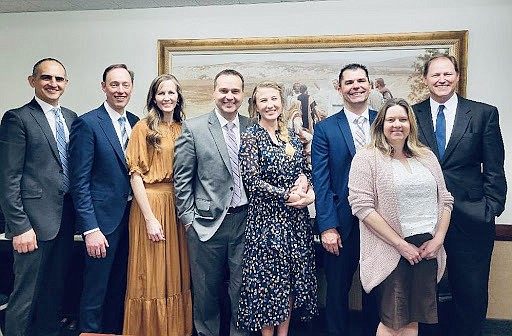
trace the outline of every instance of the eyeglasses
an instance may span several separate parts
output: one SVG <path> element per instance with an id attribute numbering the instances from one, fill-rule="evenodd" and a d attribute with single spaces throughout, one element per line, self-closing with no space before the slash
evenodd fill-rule
<path id="1" fill-rule="evenodd" d="M 43 75 L 40 76 L 40 79 L 44 81 L 52 81 L 50 80 L 55 79 L 56 82 L 63 82 L 67 80 L 63 77 L 59 76 L 55 76 L 43 74 Z"/>

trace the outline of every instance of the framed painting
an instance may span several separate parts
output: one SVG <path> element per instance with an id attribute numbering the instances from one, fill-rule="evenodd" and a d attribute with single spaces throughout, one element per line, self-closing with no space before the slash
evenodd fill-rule
<path id="1" fill-rule="evenodd" d="M 350 63 L 358 63 L 366 65 L 369 70 L 371 80 L 382 78 L 394 96 L 405 98 L 412 104 L 427 98 L 428 92 L 422 81 L 422 68 L 424 63 L 432 54 L 441 53 L 452 55 L 458 60 L 460 73 L 458 92 L 465 97 L 466 83 L 468 31 L 452 31 L 392 34 L 316 36 L 259 38 L 158 40 L 158 74 L 171 73 L 177 77 L 183 88 L 185 99 L 187 117 L 193 117 L 210 111 L 213 107 L 212 93 L 214 76 L 220 71 L 228 68 L 237 70 L 244 75 L 246 98 L 239 112 L 247 114 L 247 99 L 258 82 L 265 80 L 272 80 L 284 85 L 286 93 L 292 95 L 293 83 L 299 83 L 307 86 L 309 94 L 314 97 L 319 109 L 330 114 L 331 104 L 330 100 L 337 95 L 333 83 L 343 66 Z"/>

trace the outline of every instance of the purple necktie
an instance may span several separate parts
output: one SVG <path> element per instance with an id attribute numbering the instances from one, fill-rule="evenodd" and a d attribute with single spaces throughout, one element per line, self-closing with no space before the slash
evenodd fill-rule
<path id="1" fill-rule="evenodd" d="M 231 207 L 236 207 L 239 205 L 241 198 L 241 186 L 239 164 L 238 155 L 239 151 L 239 147 L 237 143 L 236 136 L 234 131 L 235 123 L 229 122 L 225 125 L 227 132 L 227 139 L 226 143 L 230 160 L 232 170 L 232 174 L 234 185 L 234 190 L 231 202 Z"/>

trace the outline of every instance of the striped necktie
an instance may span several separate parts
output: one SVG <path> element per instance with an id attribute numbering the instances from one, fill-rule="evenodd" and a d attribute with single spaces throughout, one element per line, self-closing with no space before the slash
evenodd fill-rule
<path id="1" fill-rule="evenodd" d="M 68 144 L 66 140 L 64 126 L 61 117 L 61 112 L 60 107 L 55 107 L 50 110 L 54 113 L 55 117 L 56 133 L 56 137 L 57 147 L 62 168 L 62 181 L 66 193 L 69 189 L 68 160 Z"/>
<path id="2" fill-rule="evenodd" d="M 121 116 L 118 120 L 119 124 L 120 124 L 121 136 L 121 143 L 123 151 L 125 152 L 127 147 L 128 141 L 128 136 L 126 128 L 126 118 L 125 116 Z"/>
<path id="3" fill-rule="evenodd" d="M 234 130 L 235 125 L 232 121 L 225 125 L 227 132 L 227 139 L 226 143 L 230 160 L 232 170 L 232 174 L 234 185 L 234 190 L 230 206 L 234 207 L 238 206 L 241 200 L 241 183 L 239 165 L 238 155 L 239 151 L 239 147 L 237 143 L 236 136 Z"/>
<path id="4" fill-rule="evenodd" d="M 366 144 L 366 136 L 363 128 L 363 124 L 365 120 L 365 117 L 361 116 L 360 116 L 353 121 L 356 126 L 355 135 L 354 133 L 354 138 L 356 150 L 361 148 L 365 146 Z"/>
<path id="5" fill-rule="evenodd" d="M 439 158 L 442 160 L 444 157 L 445 150 L 446 144 L 446 123 L 444 111 L 445 106 L 443 105 L 439 105 L 436 121 L 436 132 L 435 130 L 437 144 L 438 148 Z"/>

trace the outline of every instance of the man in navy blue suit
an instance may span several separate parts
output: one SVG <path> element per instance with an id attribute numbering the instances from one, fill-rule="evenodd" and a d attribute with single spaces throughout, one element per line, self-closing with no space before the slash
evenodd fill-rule
<path id="1" fill-rule="evenodd" d="M 326 314 L 328 336 L 349 335 L 349 318 L 348 295 L 359 260 L 359 223 L 357 218 L 353 216 L 348 201 L 348 178 L 352 159 L 357 149 L 370 141 L 370 126 L 378 112 L 368 109 L 367 102 L 370 91 L 370 85 L 368 71 L 364 65 L 350 64 L 341 69 L 339 77 L 340 86 L 338 90 L 344 101 L 344 108 L 332 116 L 318 123 L 315 127 L 312 148 L 313 182 L 316 195 L 316 219 L 324 249 L 324 265 L 327 283 Z M 371 329 L 375 322 L 372 312 L 368 317 L 372 323 L 366 323 Z M 367 296 L 363 295 L 363 310 L 367 307 Z"/>
<path id="2" fill-rule="evenodd" d="M 70 137 L 70 164 L 71 190 L 77 214 L 77 226 L 84 237 L 86 250 L 83 288 L 80 305 L 80 317 L 79 328 L 81 332 L 111 333 L 120 334 L 122 330 L 128 254 L 128 220 L 130 207 L 131 193 L 129 174 L 125 158 L 126 145 L 132 128 L 138 120 L 137 116 L 124 110 L 131 97 L 133 85 L 133 73 L 123 64 L 115 64 L 106 68 L 103 74 L 102 89 L 106 95 L 106 101 L 99 107 L 77 118 L 72 126 Z"/>
<path id="3" fill-rule="evenodd" d="M 499 116 L 497 108 L 487 104 L 466 99 L 455 93 L 456 87 L 459 80 L 459 70 L 456 59 L 452 56 L 436 55 L 425 63 L 423 76 L 430 93 L 430 98 L 413 106 L 417 118 L 420 141 L 431 148 L 438 158 L 442 169 L 448 190 L 452 193 L 455 201 L 450 223 L 444 244 L 447 256 L 448 277 L 450 281 L 455 312 L 454 324 L 457 336 L 481 336 L 487 312 L 489 272 L 495 234 L 495 217 L 504 212 L 507 189 L 504 167 L 505 150 L 499 123 Z"/>

